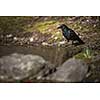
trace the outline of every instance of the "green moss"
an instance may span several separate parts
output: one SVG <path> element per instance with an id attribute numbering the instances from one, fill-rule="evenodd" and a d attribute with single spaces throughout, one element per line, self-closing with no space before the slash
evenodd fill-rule
<path id="1" fill-rule="evenodd" d="M 82 53 L 80 53 L 74 56 L 76 59 L 85 59 L 84 54 Z"/>
<path id="2" fill-rule="evenodd" d="M 48 41 L 49 43 L 56 42 L 62 40 L 62 35 L 61 31 L 57 29 L 57 27 L 60 23 L 60 22 L 52 20 L 50 21 L 44 21 L 35 23 L 32 27 L 31 27 L 26 30 L 30 32 L 37 31 L 43 34 L 51 34 L 51 36 Z"/>
<path id="3" fill-rule="evenodd" d="M 45 33 L 50 34 L 48 33 L 52 34 L 55 34 L 57 31 L 57 25 L 61 24 L 60 23 L 55 21 L 47 21 L 43 22 L 39 22 L 35 24 L 34 28 L 41 32 L 41 33 Z"/>

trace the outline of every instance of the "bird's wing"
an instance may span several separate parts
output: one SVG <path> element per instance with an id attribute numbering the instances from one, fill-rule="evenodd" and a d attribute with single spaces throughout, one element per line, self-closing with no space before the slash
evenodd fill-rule
<path id="1" fill-rule="evenodd" d="M 70 39 L 72 40 L 76 40 L 80 42 L 81 44 L 85 44 L 84 43 L 79 37 L 73 30 L 70 30 L 71 35 L 70 33 Z"/>
<path id="2" fill-rule="evenodd" d="M 70 32 L 70 38 L 75 39 L 79 38 L 77 34 L 71 29 L 69 30 Z"/>
<path id="3" fill-rule="evenodd" d="M 70 36 L 75 36 L 77 34 L 71 29 L 69 30 Z"/>

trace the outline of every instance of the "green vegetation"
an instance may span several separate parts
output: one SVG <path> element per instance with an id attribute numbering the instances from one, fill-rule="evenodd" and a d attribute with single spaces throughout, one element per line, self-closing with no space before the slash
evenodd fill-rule
<path id="1" fill-rule="evenodd" d="M 32 36 L 32 33 L 37 33 L 39 36 L 37 36 L 38 40 L 39 39 L 41 38 L 38 38 L 40 36 L 39 34 L 41 34 L 45 37 L 47 35 L 49 35 L 49 37 L 45 42 L 49 43 L 53 43 L 57 42 L 58 43 L 63 40 L 63 37 L 61 31 L 57 29 L 57 27 L 58 25 L 63 23 L 67 25 L 78 33 L 81 35 L 79 36 L 83 36 L 82 39 L 86 34 L 88 38 L 88 35 L 87 34 L 91 35 L 93 33 L 99 32 L 100 30 L 100 18 L 95 16 L 94 17 L 88 16 L 89 17 L 84 16 L 86 17 L 74 16 L 70 17 L 66 16 L 47 16 L 49 17 L 42 16 L 44 17 L 40 16 L 33 16 L 35 17 L 29 16 L 12 16 L 8 17 L 10 16 L 3 17 L 5 16 L 1 16 L 0 19 L 0 35 L 5 35 L 3 37 L 7 35 L 11 34 L 16 37 L 20 37 L 25 38 L 25 35 L 28 39 L 30 37 L 34 37 L 35 39 L 35 36 Z M 3 36 L 0 36 L 1 37 Z"/>
<path id="2" fill-rule="evenodd" d="M 93 51 L 89 48 L 87 47 L 83 50 L 84 51 L 76 55 L 75 56 L 76 59 L 85 59 L 83 60 L 87 59 L 91 59 L 93 56 Z"/>
<path id="3" fill-rule="evenodd" d="M 53 21 L 46 21 L 44 22 L 40 22 L 35 24 L 34 29 L 39 31 L 40 33 L 47 34 L 51 34 L 52 35 L 49 41 L 50 42 L 54 41 L 58 41 L 59 39 L 59 42 L 62 38 L 62 34 L 61 33 L 57 28 L 57 27 L 60 23 L 61 22 Z"/>
<path id="4" fill-rule="evenodd" d="M 58 21 L 53 20 L 49 21 L 42 21 L 34 24 L 29 28 L 25 30 L 29 32 L 33 32 L 33 31 L 42 33 L 43 35 L 48 34 L 52 35 L 51 36 L 48 41 L 49 43 L 56 42 L 62 40 L 62 34 L 57 28 L 58 25 L 60 25 L 60 22 Z"/>
<path id="5" fill-rule="evenodd" d="M 83 54 L 85 58 L 91 59 L 93 55 L 92 54 L 91 50 L 88 48 L 85 49 Z"/>

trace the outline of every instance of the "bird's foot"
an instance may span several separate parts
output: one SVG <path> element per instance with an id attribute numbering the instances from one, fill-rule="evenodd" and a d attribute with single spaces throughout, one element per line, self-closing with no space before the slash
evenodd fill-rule
<path id="1" fill-rule="evenodd" d="M 81 45 L 78 41 L 72 41 L 72 45 L 76 46 Z"/>
<path id="2" fill-rule="evenodd" d="M 68 44 L 71 45 L 73 43 L 70 41 L 68 41 Z"/>

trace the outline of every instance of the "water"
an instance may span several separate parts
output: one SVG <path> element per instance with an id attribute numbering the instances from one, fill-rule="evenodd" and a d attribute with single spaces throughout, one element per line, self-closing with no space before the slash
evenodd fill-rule
<path id="1" fill-rule="evenodd" d="M 67 49 L 64 47 L 53 47 L 39 46 L 26 46 L 28 47 L 22 46 L 0 46 L 0 57 L 8 55 L 13 53 L 17 53 L 28 54 L 38 55 L 42 56 L 45 60 L 51 62 L 51 63 L 57 65 L 55 66 L 60 66 L 63 62 L 69 58 L 71 54 L 68 53 L 70 52 L 67 52 Z M 92 75 L 88 78 L 83 80 L 83 82 L 95 82 L 99 81 L 100 83 L 100 76 L 99 78 L 100 74 L 99 71 L 97 71 L 93 70 L 92 73 Z M 38 80 L 34 80 L 34 82 L 50 82 L 52 81 L 48 81 L 44 80 L 46 81 L 41 80 L 37 81 Z M 96 62 L 97 65 L 95 66 L 99 66 L 100 64 L 100 63 L 98 63 Z M 69 51 L 72 51 L 70 50 L 69 49 L 68 47 L 68 50 Z M 56 82 L 55 80 L 54 82 Z"/>
<path id="2" fill-rule="evenodd" d="M 64 56 L 66 52 L 64 51 L 67 51 L 63 48 L 59 47 L 53 47 L 39 46 L 27 46 L 29 47 L 21 46 L 0 46 L 0 57 L 8 55 L 14 53 L 30 54 L 36 55 L 40 55 L 41 56 L 46 60 L 56 65 L 57 66 L 61 65 L 64 61 Z"/>

